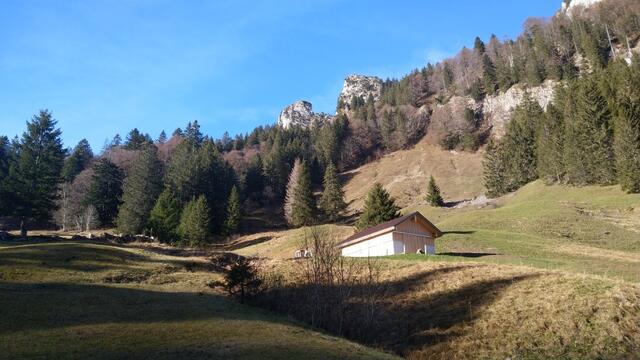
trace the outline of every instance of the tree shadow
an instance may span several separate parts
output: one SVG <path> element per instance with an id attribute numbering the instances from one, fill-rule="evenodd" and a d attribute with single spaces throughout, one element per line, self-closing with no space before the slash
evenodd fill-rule
<path id="1" fill-rule="evenodd" d="M 228 244 L 223 248 L 227 251 L 232 251 L 241 249 L 247 247 L 263 243 L 271 240 L 274 238 L 271 236 L 262 236 L 255 239 L 251 240 L 232 243 Z"/>
<path id="2" fill-rule="evenodd" d="M 512 284 L 532 278 L 539 275 L 510 276 L 475 282 L 458 288 L 441 292 L 427 292 L 423 291 L 444 275 L 472 269 L 483 265 L 460 265 L 444 267 L 419 273 L 397 280 L 385 282 L 382 287 L 385 291 L 355 287 L 324 287 L 320 289 L 310 286 L 292 285 L 278 289 L 274 289 L 265 297 L 269 300 L 258 304 L 313 325 L 312 316 L 316 316 L 303 304 L 311 302 L 311 294 L 325 294 L 329 300 L 332 294 L 347 293 L 352 294 L 339 328 L 330 323 L 321 323 L 320 328 L 372 346 L 382 348 L 406 356 L 412 351 L 434 346 L 463 334 L 465 326 L 472 323 L 482 315 L 482 309 L 499 297 L 502 292 Z M 371 321 L 366 320 L 365 314 L 372 309 L 376 309 L 376 317 Z M 361 300 L 368 296 L 375 298 L 374 304 Z"/>
<path id="3" fill-rule="evenodd" d="M 473 234 L 476 232 L 474 231 L 443 231 L 442 233 L 443 235 L 456 234 L 466 235 Z"/>
<path id="4" fill-rule="evenodd" d="M 439 253 L 436 255 L 452 256 L 456 257 L 475 258 L 490 256 L 500 255 L 501 254 L 494 253 L 472 252 L 445 252 L 443 253 Z"/>

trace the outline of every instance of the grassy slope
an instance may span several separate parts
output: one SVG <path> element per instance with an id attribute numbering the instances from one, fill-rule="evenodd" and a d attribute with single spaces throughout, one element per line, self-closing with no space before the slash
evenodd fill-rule
<path id="1" fill-rule="evenodd" d="M 448 201 L 470 199 L 482 194 L 484 190 L 481 179 L 482 175 L 482 152 L 475 153 L 446 151 L 423 140 L 411 148 L 395 152 L 387 155 L 381 159 L 344 174 L 347 179 L 345 186 L 345 194 L 351 210 L 360 210 L 367 192 L 374 182 L 380 182 L 396 199 L 399 204 L 404 207 L 420 203 L 425 193 L 430 175 L 434 176 L 442 191 L 444 196 Z"/>
<path id="2" fill-rule="evenodd" d="M 385 358 L 389 356 L 347 341 L 318 333 L 268 313 L 227 300 L 207 287 L 207 282 L 218 279 L 219 275 L 206 271 L 201 267 L 202 259 L 172 257 L 141 250 L 98 244 L 64 242 L 24 245 L 2 244 L 0 250 L 0 358 L 248 358 Z"/>

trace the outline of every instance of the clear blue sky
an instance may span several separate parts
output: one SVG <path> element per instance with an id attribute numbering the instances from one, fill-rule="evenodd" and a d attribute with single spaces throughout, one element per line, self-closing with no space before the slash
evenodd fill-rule
<path id="1" fill-rule="evenodd" d="M 251 131 L 255 126 L 274 123 L 281 108 L 298 99 L 311 100 L 315 111 L 333 112 L 344 76 L 353 73 L 398 78 L 412 69 L 456 53 L 462 46 L 472 46 L 475 35 L 487 40 L 493 32 L 501 38 L 519 35 L 525 18 L 551 16 L 560 6 L 561 0 L 496 1 L 459 0 L 441 1 L 414 0 L 384 1 L 288 1 L 178 1 L 4 0 L 0 14 L 0 133 L 11 137 L 24 131 L 26 121 L 42 107 L 52 110 L 62 129 L 65 146 L 72 146 L 83 137 L 89 140 L 95 151 L 100 150 L 105 140 L 119 132 L 123 137 L 133 126 L 156 137 L 163 128 L 169 133 L 197 118 L 205 133 L 218 138 L 226 130 L 232 134 Z"/>

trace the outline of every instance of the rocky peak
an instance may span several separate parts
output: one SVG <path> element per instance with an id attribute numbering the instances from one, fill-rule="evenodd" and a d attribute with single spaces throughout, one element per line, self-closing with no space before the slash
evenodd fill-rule
<path id="1" fill-rule="evenodd" d="M 304 128 L 310 127 L 321 126 L 327 122 L 331 121 L 333 117 L 324 113 L 314 113 L 312 109 L 312 105 L 309 101 L 299 100 L 284 108 L 279 115 L 277 124 L 285 129 L 294 126 L 300 126 Z"/>
<path id="2" fill-rule="evenodd" d="M 602 0 L 565 0 L 562 4 L 562 10 L 570 16 L 578 9 L 583 8 L 588 8 L 601 1 Z"/>
<path id="3" fill-rule="evenodd" d="M 374 76 L 354 75 L 350 75 L 345 78 L 342 90 L 339 97 L 339 102 L 343 104 L 345 108 L 348 108 L 352 98 L 355 96 L 359 96 L 366 100 L 371 94 L 376 102 L 380 98 L 382 90 L 382 80 L 379 78 Z"/>

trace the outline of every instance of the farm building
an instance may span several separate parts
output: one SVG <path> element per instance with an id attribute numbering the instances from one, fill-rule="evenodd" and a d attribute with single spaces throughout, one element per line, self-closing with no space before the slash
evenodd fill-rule
<path id="1" fill-rule="evenodd" d="M 371 227 L 353 235 L 336 245 L 341 249 L 342 256 L 355 257 L 382 256 L 400 254 L 416 253 L 435 254 L 435 238 L 440 237 L 443 233 L 419 212 L 414 212 L 409 214 L 375 226 Z"/>

